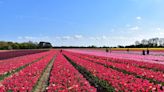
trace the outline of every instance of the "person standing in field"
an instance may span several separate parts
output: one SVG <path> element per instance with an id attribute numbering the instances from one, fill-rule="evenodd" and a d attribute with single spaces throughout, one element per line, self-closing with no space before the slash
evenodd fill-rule
<path id="1" fill-rule="evenodd" d="M 107 47 L 106 50 L 107 54 L 109 51 Z"/>
<path id="2" fill-rule="evenodd" d="M 127 50 L 128 54 L 129 52 L 129 47 Z"/>
<path id="3" fill-rule="evenodd" d="M 147 49 L 147 55 L 149 55 L 149 49 Z"/>
<path id="4" fill-rule="evenodd" d="M 143 49 L 142 54 L 145 55 L 145 50 L 144 51 Z"/>
<path id="5" fill-rule="evenodd" d="M 105 66 L 107 66 L 108 59 L 107 55 L 109 51 L 107 47 L 106 49 L 106 61 Z"/>

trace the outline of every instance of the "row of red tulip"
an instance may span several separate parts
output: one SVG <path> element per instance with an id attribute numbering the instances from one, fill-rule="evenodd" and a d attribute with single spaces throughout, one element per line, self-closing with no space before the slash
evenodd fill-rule
<path id="1" fill-rule="evenodd" d="M 100 63 L 105 65 L 105 64 L 109 66 L 115 67 L 119 69 L 124 70 L 131 73 L 136 74 L 138 76 L 139 76 L 155 80 L 160 82 L 164 82 L 164 73 L 159 71 L 153 71 L 148 69 L 136 67 L 137 66 L 133 66 L 129 64 L 120 63 L 110 62 L 103 59 L 93 58 L 83 55 L 77 54 L 73 54 L 81 58 L 85 58 L 85 59 Z"/>
<path id="2" fill-rule="evenodd" d="M 152 63 L 139 61 L 126 59 L 118 59 L 117 57 L 113 58 L 115 57 L 107 57 L 109 58 L 101 56 L 90 55 L 78 53 L 70 52 L 73 53 L 76 55 L 78 54 L 79 55 L 87 56 L 88 57 L 95 58 L 99 60 L 107 60 L 107 59 L 112 62 L 119 63 L 121 63 L 134 66 L 145 68 L 152 70 L 152 69 L 155 70 L 164 72 L 164 65 L 159 64 L 155 63 Z"/>
<path id="3" fill-rule="evenodd" d="M 142 79 L 134 77 L 134 76 L 122 73 L 123 72 L 119 72 L 110 68 L 107 68 L 102 65 L 101 65 L 91 62 L 88 61 L 74 56 L 67 52 L 64 52 L 66 55 L 76 63 L 84 67 L 88 70 L 94 75 L 101 79 L 108 81 L 108 83 L 112 85 L 115 89 L 116 91 L 120 91 L 119 90 L 127 92 L 132 91 L 136 92 L 137 91 L 142 91 L 140 92 L 144 91 L 146 92 L 151 91 L 155 91 L 157 90 L 159 92 L 163 92 L 163 89 L 161 85 L 156 85 L 152 83 L 151 83 L 147 80 Z"/>
<path id="4" fill-rule="evenodd" d="M 19 92 L 17 91 L 22 92 L 30 92 L 28 91 L 32 92 L 31 91 L 35 85 L 41 75 L 41 74 L 45 68 L 48 63 L 49 63 L 52 58 L 56 53 L 57 52 L 50 51 L 51 53 L 49 55 L 42 59 L 37 62 L 34 63 L 21 70 L 21 71 L 12 75 L 11 77 L 7 78 L 0 83 L 1 84 L 0 87 L 0 92 L 8 92 L 6 91 Z"/>
<path id="5" fill-rule="evenodd" d="M 49 83 L 50 83 L 48 87 L 47 86 L 47 91 L 50 92 L 96 92 L 96 88 L 92 87 L 89 83 L 75 68 L 64 58 L 62 54 L 59 54 L 56 58 L 54 62 L 53 68 L 51 72 L 50 79 Z"/>
<path id="6" fill-rule="evenodd" d="M 8 59 L 4 60 L 0 60 L 0 76 L 11 71 L 16 69 L 33 61 L 38 59 L 39 58 L 40 58 L 48 54 L 49 53 L 51 52 L 43 52 L 41 53 L 40 53 L 29 55 L 19 57 L 15 58 Z"/>

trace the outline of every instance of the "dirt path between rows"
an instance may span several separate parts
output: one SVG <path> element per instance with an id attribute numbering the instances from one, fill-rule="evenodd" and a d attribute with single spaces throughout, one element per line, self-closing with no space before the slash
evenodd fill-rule
<path id="1" fill-rule="evenodd" d="M 55 55 L 48 65 L 45 70 L 44 70 L 42 75 L 37 83 L 37 84 L 34 90 L 32 91 L 35 92 L 45 92 L 46 88 L 48 85 L 48 83 L 50 75 L 51 70 L 53 66 L 54 61 L 56 56 Z"/>
<path id="2" fill-rule="evenodd" d="M 31 62 L 17 68 L 13 70 L 9 71 L 5 74 L 0 76 L 0 83 L 6 78 L 10 77 L 16 73 L 20 72 L 22 70 L 30 65 L 32 65 L 32 64 L 37 62 L 46 57 L 48 55 L 44 55 L 46 56 L 43 56 Z"/>

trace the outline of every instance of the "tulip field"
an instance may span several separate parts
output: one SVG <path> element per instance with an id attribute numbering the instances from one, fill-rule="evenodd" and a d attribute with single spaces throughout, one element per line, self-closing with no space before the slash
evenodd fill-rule
<path id="1" fill-rule="evenodd" d="M 48 50 L 17 50 L 9 51 L 5 50 L 7 51 L 0 51 L 0 60 L 5 59 L 11 58 L 14 57 L 26 55 L 31 54 L 43 52 Z"/>
<path id="2" fill-rule="evenodd" d="M 41 50 L 7 51 L 0 51 L 0 92 L 164 92 L 164 56 L 162 51 L 157 52 L 153 52 L 149 55 L 142 56 L 139 51 L 135 51 L 130 53 L 125 53 L 125 51 L 119 51 L 107 52 L 99 50 L 94 50 L 70 49 L 66 49 L 60 50 L 53 49 L 49 50 Z"/>

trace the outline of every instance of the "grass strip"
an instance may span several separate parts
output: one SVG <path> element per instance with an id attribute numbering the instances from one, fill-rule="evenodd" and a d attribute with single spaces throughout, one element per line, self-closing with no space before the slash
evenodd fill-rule
<path id="1" fill-rule="evenodd" d="M 51 71 L 53 66 L 54 61 L 56 57 L 56 55 L 55 55 L 46 66 L 43 71 L 40 77 L 37 82 L 33 88 L 32 92 L 45 92 L 46 88 L 49 84 L 49 80 Z"/>

